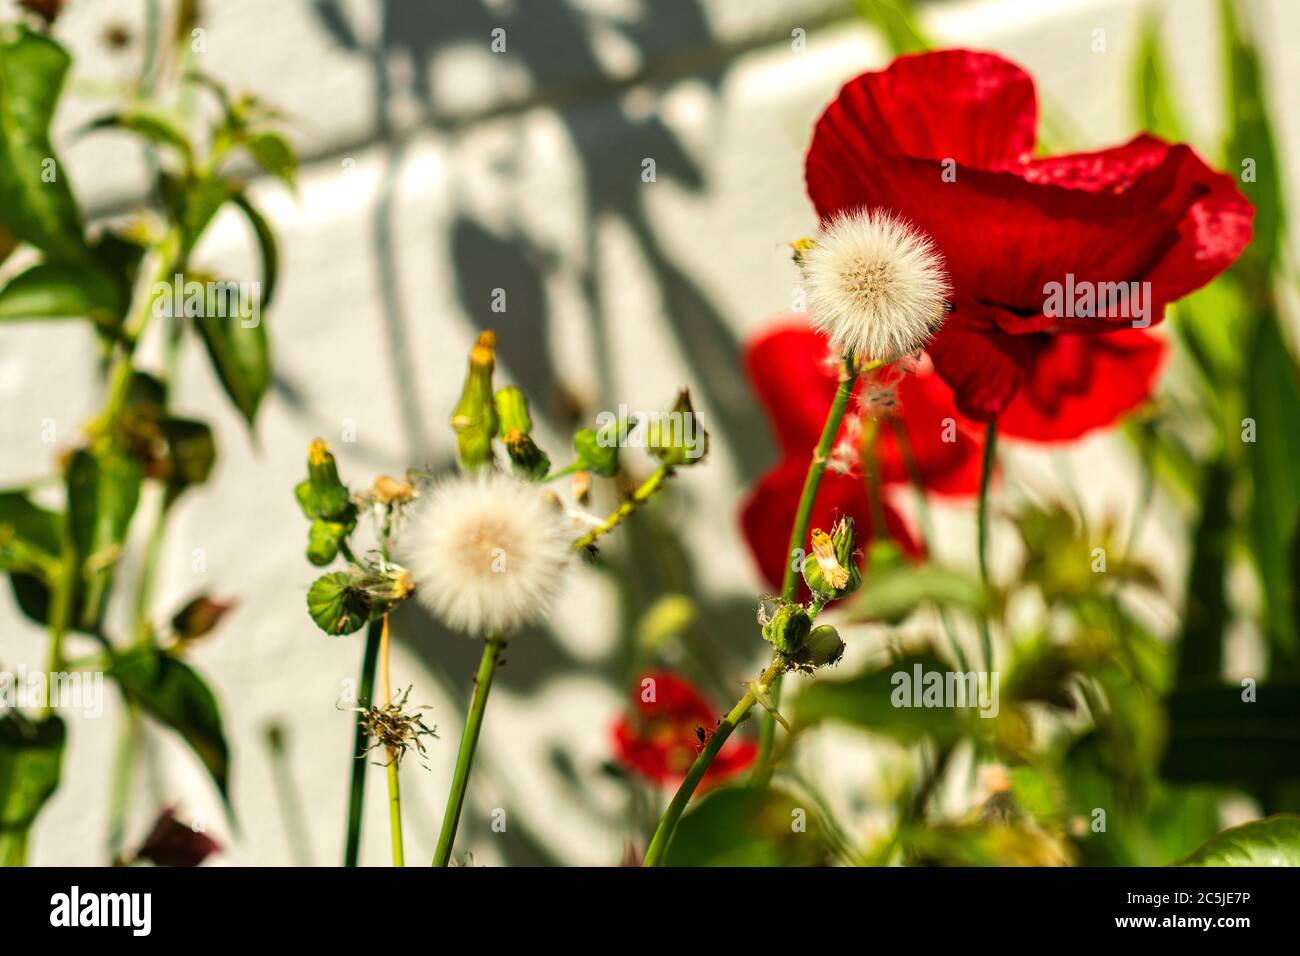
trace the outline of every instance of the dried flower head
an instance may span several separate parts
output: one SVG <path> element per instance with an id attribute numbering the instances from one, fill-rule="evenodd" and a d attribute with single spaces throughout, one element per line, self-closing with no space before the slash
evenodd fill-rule
<path id="1" fill-rule="evenodd" d="M 881 210 L 861 211 L 838 216 L 826 223 L 815 245 L 801 252 L 801 264 L 813 326 L 827 335 L 834 349 L 841 354 L 851 353 L 861 359 L 890 361 L 920 350 L 945 320 L 948 285 L 941 258 L 932 243 L 902 221 Z"/>
<path id="2" fill-rule="evenodd" d="M 560 587 L 563 573 L 572 552 L 572 534 L 565 517 L 547 494 L 535 486 L 496 472 L 479 472 L 442 480 L 420 496 L 413 507 L 400 550 L 416 584 L 416 595 L 422 604 L 453 628 L 472 634 L 507 634 L 545 617 Z"/>
<path id="3" fill-rule="evenodd" d="M 406 704 L 411 688 L 407 687 L 402 693 L 381 706 L 351 708 L 361 715 L 360 722 L 365 729 L 369 740 L 368 751 L 385 750 L 389 761 L 400 766 L 401 760 L 409 750 L 415 749 L 422 759 L 426 753 L 421 737 L 437 737 L 436 728 L 429 728 L 417 711 L 425 708 L 416 708 L 416 712 L 406 711 Z"/>

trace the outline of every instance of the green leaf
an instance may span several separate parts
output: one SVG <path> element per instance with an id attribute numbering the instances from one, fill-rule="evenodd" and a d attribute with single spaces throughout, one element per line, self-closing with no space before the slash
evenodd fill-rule
<path id="1" fill-rule="evenodd" d="M 159 426 L 168 449 L 168 469 L 166 475 L 169 496 L 173 500 L 187 488 L 207 481 L 215 464 L 217 453 L 212 429 L 204 422 L 189 419 L 169 418 L 160 422 Z"/>
<path id="2" fill-rule="evenodd" d="M 192 251 L 205 230 L 222 206 L 232 198 L 233 188 L 223 180 L 208 177 L 179 179 L 162 173 L 159 178 L 162 194 L 176 221 L 180 224 L 182 234 L 181 251 L 183 258 Z"/>
<path id="3" fill-rule="evenodd" d="M 1224 632 L 1229 616 L 1225 579 L 1229 547 L 1233 526 L 1229 508 L 1232 474 L 1226 462 L 1220 458 L 1206 466 L 1201 514 L 1195 534 L 1182 619 L 1183 629 L 1178 645 L 1177 684 L 1183 686 L 1219 682 L 1222 670 Z"/>
<path id="4" fill-rule="evenodd" d="M 1141 128 L 1171 142 L 1181 142 L 1180 125 L 1168 84 L 1168 77 L 1160 42 L 1160 20 L 1155 10 L 1149 8 L 1142 17 L 1141 32 L 1136 69 L 1140 111 L 1139 121 Z"/>
<path id="5" fill-rule="evenodd" d="M 41 808 L 57 788 L 60 778 L 62 758 L 66 740 L 66 728 L 60 717 L 52 716 L 38 723 L 32 723 L 15 714 L 9 714 L 0 719 L 0 833 L 25 830 L 35 819 Z"/>
<path id="6" fill-rule="evenodd" d="M 855 0 L 856 7 L 860 15 L 873 24 L 882 32 L 891 52 L 896 55 L 925 51 L 932 46 L 921 29 L 915 17 L 910 0 Z"/>
<path id="7" fill-rule="evenodd" d="M 1183 866 L 1220 866 L 1289 867 L 1300 866 L 1300 816 L 1283 814 L 1251 822 L 1222 831 L 1176 865 Z"/>
<path id="8" fill-rule="evenodd" d="M 270 132 L 262 132 L 250 136 L 245 142 L 245 146 L 259 165 L 269 173 L 285 182 L 291 189 L 296 187 L 297 158 L 294 150 L 286 138 L 278 133 Z"/>
<path id="9" fill-rule="evenodd" d="M 369 619 L 370 603 L 366 593 L 358 586 L 355 578 L 347 572 L 333 572 L 318 578 L 309 589 L 307 599 L 309 614 L 321 630 L 330 635 L 346 635 L 359 630 Z"/>
<path id="10" fill-rule="evenodd" d="M 952 823 L 910 828 L 903 834 L 902 840 L 912 863 L 922 865 L 967 866 L 1066 866 L 1071 864 L 1066 844 L 1058 837 L 1029 822 L 1008 823 Z"/>
<path id="11" fill-rule="evenodd" d="M 220 712 L 214 695 L 202 678 L 185 663 L 152 647 L 139 647 L 117 656 L 110 669 L 110 676 L 116 679 L 129 697 L 151 715 L 180 734 L 195 752 L 209 773 L 230 810 L 228 787 L 229 753 Z"/>
<path id="12" fill-rule="evenodd" d="M 930 604 L 955 607 L 977 612 L 987 605 L 985 589 L 979 579 L 967 573 L 931 564 L 912 566 L 904 564 L 881 572 L 873 567 L 855 598 L 846 604 L 843 610 L 849 621 L 880 621 L 898 623 L 923 606 Z"/>
<path id="13" fill-rule="evenodd" d="M 1275 321 L 1269 316 L 1259 324 L 1248 363 L 1250 373 L 1246 378 L 1247 416 L 1254 420 L 1255 441 L 1242 443 L 1248 458 L 1253 490 L 1249 518 L 1254 557 L 1265 595 L 1265 629 L 1273 673 L 1300 674 L 1300 633 L 1295 624 L 1300 608 L 1296 582 L 1298 569 L 1292 565 L 1292 542 L 1300 527 L 1300 433 L 1295 426 L 1295 410 L 1300 407 L 1300 376 Z M 1229 434 L 1228 441 L 1241 437 Z"/>
<path id="14" fill-rule="evenodd" d="M 895 702 L 910 704 L 921 696 L 924 684 L 914 687 L 918 666 L 922 675 L 937 672 L 944 676 L 952 669 L 932 653 L 903 657 L 882 669 L 845 680 L 817 680 L 806 686 L 795 700 L 793 709 L 796 731 L 829 719 L 908 742 L 928 736 L 944 741 L 956 740 L 970 723 L 956 708 L 927 706 L 895 706 Z"/>
<path id="15" fill-rule="evenodd" d="M 251 202 L 243 192 L 232 195 L 231 200 L 244 214 L 253 229 L 260 253 L 262 266 L 262 280 L 260 306 L 263 311 L 271 306 L 278 281 L 279 263 L 278 245 L 274 232 L 269 223 L 258 209 Z"/>
<path id="16" fill-rule="evenodd" d="M 72 537 L 77 560 L 86 589 L 86 600 L 80 616 L 82 626 L 89 626 L 100 617 L 108 583 L 118 560 L 138 503 L 143 472 L 138 461 L 109 447 L 96 454 L 81 449 L 74 453 L 68 466 L 67 487 Z"/>
<path id="17" fill-rule="evenodd" d="M 132 109 L 96 119 L 83 128 L 82 133 L 110 129 L 115 129 L 133 132 L 154 143 L 175 149 L 183 159 L 187 168 L 192 167 L 194 160 L 192 147 L 183 129 L 179 128 L 171 118 L 140 109 Z"/>
<path id="18" fill-rule="evenodd" d="M 13 235 L 43 250 L 52 258 L 81 263 L 89 258 L 83 231 L 81 216 L 62 165 L 58 163 L 49 136 L 49 128 L 70 63 L 70 57 L 55 40 L 21 26 L 5 25 L 0 36 L 0 218 Z"/>
<path id="19" fill-rule="evenodd" d="M 809 801 L 798 801 L 790 794 L 778 788 L 726 787 L 707 792 L 680 821 L 667 854 L 667 864 L 671 866 L 810 866 L 829 863 L 831 853 Z"/>
<path id="20" fill-rule="evenodd" d="M 0 492 L 0 571 L 35 574 L 45 580 L 49 580 L 59 561 L 62 518 L 58 513 L 35 506 L 22 491 Z"/>
<path id="21" fill-rule="evenodd" d="M 57 263 L 39 263 L 14 277 L 0 289 L 0 322 L 18 320 L 72 318 L 87 317 L 102 326 L 113 327 L 123 307 L 116 283 L 96 269 Z"/>
<path id="22" fill-rule="evenodd" d="M 252 429 L 257 411 L 268 389 L 271 380 L 269 346 L 265 325 L 260 321 L 250 327 L 237 316 L 226 317 L 205 315 L 195 320 L 215 371 L 226 393 Z"/>

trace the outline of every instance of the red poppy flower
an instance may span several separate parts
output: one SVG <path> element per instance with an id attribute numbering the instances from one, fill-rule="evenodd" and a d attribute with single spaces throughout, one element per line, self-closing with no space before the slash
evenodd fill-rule
<path id="1" fill-rule="evenodd" d="M 675 785 L 682 780 L 722 716 L 692 684 L 671 672 L 657 671 L 646 674 L 634 689 L 632 715 L 618 720 L 613 729 L 617 760 L 629 769 L 656 784 Z M 753 762 L 757 749 L 754 741 L 732 737 L 722 746 L 701 782 L 701 790 L 720 783 L 746 770 Z"/>
<path id="2" fill-rule="evenodd" d="M 818 121 L 805 165 L 809 195 L 822 221 L 853 209 L 885 207 L 909 220 L 932 238 L 942 253 L 952 282 L 954 311 L 927 348 L 939 375 L 955 390 L 957 408 L 974 420 L 989 421 L 1009 411 L 1021 390 L 1032 394 L 1009 420 L 1021 438 L 1063 438 L 1106 424 L 1145 396 L 1159 361 L 1159 344 L 1129 334 L 1121 345 L 1066 341 L 1061 335 L 1107 333 L 1161 320 L 1165 305 L 1205 284 L 1229 266 L 1249 242 L 1254 210 L 1229 176 L 1211 170 L 1190 148 L 1143 135 L 1122 146 L 1086 153 L 1034 159 L 1036 100 L 1030 75 L 995 54 L 952 50 L 901 57 L 882 72 L 864 74 L 848 83 Z M 1049 289 L 1091 289 L 1095 297 L 1109 291 L 1110 308 L 1087 308 L 1067 294 L 1052 302 Z M 1081 382 L 1076 360 L 1098 372 Z"/>
<path id="3" fill-rule="evenodd" d="M 795 315 L 751 342 L 745 355 L 749 376 L 773 424 L 784 459 L 758 482 L 742 509 L 742 528 L 765 580 L 774 590 L 782 585 L 790 533 L 813 449 L 817 444 L 838 385 L 837 361 L 823 338 L 808 328 L 805 317 Z M 925 363 L 913 373 L 902 374 L 892 391 L 900 409 L 893 418 L 884 418 L 876 442 L 876 472 L 883 488 L 911 481 L 892 423 L 901 423 L 922 485 L 933 492 L 954 495 L 974 494 L 979 488 L 982 444 L 969 423 L 954 408 L 952 392 Z M 829 467 L 822 480 L 810 527 L 829 529 L 840 515 L 853 518 L 864 541 L 873 527 L 871 505 L 861 468 L 855 467 L 844 473 Z M 921 551 L 898 513 L 883 500 L 880 506 L 888 534 L 910 555 Z M 860 382 L 837 444 L 853 446 L 850 433 L 859 426 L 854 408 L 871 384 Z"/>

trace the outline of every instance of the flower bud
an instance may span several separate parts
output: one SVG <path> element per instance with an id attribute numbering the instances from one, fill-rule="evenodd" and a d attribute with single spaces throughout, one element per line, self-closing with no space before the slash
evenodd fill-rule
<path id="1" fill-rule="evenodd" d="M 468 369 L 461 396 L 449 420 L 457 439 L 458 459 L 463 469 L 474 470 L 490 464 L 492 460 L 491 441 L 498 434 L 499 420 L 492 389 L 492 379 L 495 362 L 496 335 L 489 330 L 481 333 L 469 354 Z"/>
<path id="2" fill-rule="evenodd" d="M 172 620 L 172 630 L 178 641 L 193 641 L 213 631 L 225 615 L 235 607 L 236 601 L 222 601 L 201 594 L 190 601 L 176 613 Z"/>
<path id="3" fill-rule="evenodd" d="M 507 386 L 498 390 L 495 395 L 495 404 L 500 428 L 503 434 L 513 429 L 517 429 L 526 435 L 531 434 L 533 426 L 530 413 L 528 399 L 522 390 L 514 386 Z"/>
<path id="4" fill-rule="evenodd" d="M 793 663 L 798 667 L 809 670 L 835 664 L 842 658 L 846 645 L 834 628 L 828 625 L 821 625 L 812 630 L 800 651 L 791 658 Z"/>
<path id="5" fill-rule="evenodd" d="M 855 534 L 853 518 L 845 517 L 835 524 L 830 535 L 819 529 L 814 529 L 812 536 L 812 555 L 804 561 L 803 576 L 811 591 L 823 599 L 838 599 L 850 594 L 858 588 L 861 578 L 855 557 Z"/>
<path id="6" fill-rule="evenodd" d="M 621 420 L 610 422 L 598 429 L 584 428 L 574 434 L 573 447 L 578 459 L 578 468 L 605 477 L 612 477 L 617 474 L 620 446 L 633 422 Z"/>
<path id="7" fill-rule="evenodd" d="M 548 455 L 537 446 L 530 435 L 518 429 L 512 428 L 504 432 L 503 439 L 515 476 L 529 480 L 539 480 L 545 477 L 550 470 L 551 463 Z"/>
<path id="8" fill-rule="evenodd" d="M 351 505 L 348 488 L 342 482 L 339 476 L 335 459 L 325 441 L 317 437 L 309 445 L 308 466 L 308 480 L 298 486 L 298 497 L 306 516 L 313 518 L 336 518 L 347 512 Z"/>
<path id="9" fill-rule="evenodd" d="M 369 619 L 371 607 L 368 596 L 360 585 L 359 577 L 352 572 L 333 572 L 318 578 L 311 586 L 307 595 L 307 604 L 310 615 L 320 629 L 331 635 L 349 634 L 361 628 Z"/>
<path id="10" fill-rule="evenodd" d="M 653 416 L 647 426 L 647 444 L 651 454 L 668 467 L 693 464 L 703 459 L 708 452 L 709 438 L 692 406 L 689 389 L 682 389 L 678 394 L 673 407 L 670 411 Z"/>
<path id="11" fill-rule="evenodd" d="M 775 615 L 764 623 L 762 632 L 764 638 L 778 651 L 788 656 L 794 656 L 802 649 L 811 629 L 811 621 L 805 609 L 800 605 L 792 603 L 783 603 L 777 609 Z"/>
<path id="12" fill-rule="evenodd" d="M 374 500 L 385 505 L 410 503 L 414 496 L 414 489 L 410 482 L 397 479 L 385 474 L 381 474 L 376 477 L 372 485 L 371 494 Z"/>

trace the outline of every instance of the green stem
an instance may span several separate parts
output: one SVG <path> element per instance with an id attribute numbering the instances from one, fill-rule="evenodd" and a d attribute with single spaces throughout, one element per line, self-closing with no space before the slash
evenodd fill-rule
<path id="1" fill-rule="evenodd" d="M 466 721 L 460 743 L 456 764 L 440 834 L 432 865 L 444 867 L 449 864 L 483 720 L 490 688 L 505 642 L 500 636 L 489 635 L 486 640 Z"/>
<path id="2" fill-rule="evenodd" d="M 401 806 L 398 755 L 394 748 L 388 746 L 387 778 L 389 801 L 390 829 L 392 848 L 393 866 L 404 867 L 404 853 L 401 814 Z M 388 615 L 384 614 L 380 645 L 380 659 L 381 691 L 385 707 L 393 702 L 389 672 L 389 638 Z"/>
<path id="3" fill-rule="evenodd" d="M 170 503 L 165 497 L 159 504 L 153 518 L 136 586 L 134 606 L 134 637 L 136 645 L 147 646 L 152 636 L 152 629 L 149 611 L 158 562 L 160 558 Z M 164 491 L 164 497 L 169 493 Z"/>
<path id="4" fill-rule="evenodd" d="M 632 496 L 624 501 L 600 524 L 586 533 L 573 544 L 574 550 L 580 551 L 592 545 L 598 538 L 612 530 L 657 492 L 661 488 L 664 481 L 673 471 L 670 467 L 661 464 L 652 475 L 635 490 Z"/>
<path id="5" fill-rule="evenodd" d="M 700 782 L 717 754 L 731 734 L 758 700 L 752 686 L 723 719 L 699 754 L 667 807 L 652 837 L 643 861 L 643 867 L 663 866 L 667 851 L 679 820 Z M 771 689 L 787 664 L 778 654 L 774 654 L 773 659 L 758 680 L 758 684 Z"/>
<path id="6" fill-rule="evenodd" d="M 782 600 L 793 600 L 797 594 L 799 577 L 792 556 L 805 545 L 818 488 L 858 377 L 853 356 L 845 356 L 840 375 L 840 381 L 819 440 L 808 469 L 788 544 L 782 590 Z M 764 712 L 760 722 L 758 749 L 752 777 L 756 781 L 765 780 L 769 773 L 775 735 L 775 721 L 771 714 Z M 779 673 L 771 683 L 770 694 L 774 706 L 779 706 L 781 694 L 781 678 Z M 868 371 L 881 363 L 875 362 L 867 366 Z"/>
<path id="7" fill-rule="evenodd" d="M 114 753 L 109 798 L 109 820 L 108 841 L 109 859 L 114 864 L 123 857 L 127 819 L 129 811 L 131 790 L 139 725 L 139 713 L 134 704 L 127 699 L 119 733 L 119 738 Z"/>
<path id="8" fill-rule="evenodd" d="M 344 867 L 354 867 L 358 865 L 364 795 L 366 760 L 369 738 L 364 722 L 357 719 L 352 750 L 352 761 L 344 861 Z M 371 621 L 368 628 L 360 676 L 357 700 L 359 705 L 364 706 L 371 704 L 383 622 Z"/>
<path id="9" fill-rule="evenodd" d="M 997 429 L 996 419 L 988 423 L 986 428 L 980 488 L 977 513 L 978 559 L 981 581 L 987 590 L 989 583 L 988 554 L 988 503 L 992 474 L 996 461 Z M 986 670 L 991 672 L 993 667 L 993 649 L 987 611 L 981 618 L 981 630 L 982 646 Z"/>

